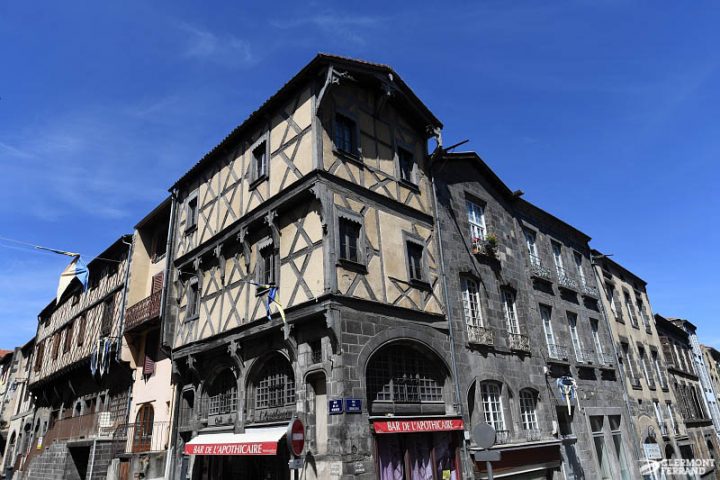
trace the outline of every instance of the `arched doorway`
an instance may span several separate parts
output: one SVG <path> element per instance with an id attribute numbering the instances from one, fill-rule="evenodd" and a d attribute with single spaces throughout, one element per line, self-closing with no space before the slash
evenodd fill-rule
<path id="1" fill-rule="evenodd" d="M 461 479 L 459 447 L 462 441 L 463 422 L 461 418 L 446 415 L 452 402 L 451 379 L 445 363 L 437 354 L 418 342 L 398 341 L 381 347 L 369 359 L 365 373 L 368 409 L 371 416 L 383 416 L 392 414 L 403 419 L 391 418 L 373 421 L 376 461 L 380 480 L 410 480 Z"/>
<path id="2" fill-rule="evenodd" d="M 143 404 L 138 411 L 133 429 L 133 441 L 132 450 L 134 453 L 147 452 L 152 450 L 152 441 L 154 417 L 154 410 L 151 404 Z"/>

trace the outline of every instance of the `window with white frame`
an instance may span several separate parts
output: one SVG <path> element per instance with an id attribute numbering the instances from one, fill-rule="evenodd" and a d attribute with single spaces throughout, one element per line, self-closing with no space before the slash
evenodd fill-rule
<path id="1" fill-rule="evenodd" d="M 599 321 L 596 319 L 590 319 L 591 331 L 592 336 L 594 345 L 598 356 L 600 356 L 605 353 L 607 353 L 603 351 L 602 343 L 600 338 L 599 327 Z"/>
<path id="2" fill-rule="evenodd" d="M 524 389 L 520 391 L 520 408 L 522 428 L 525 430 L 538 430 L 537 410 L 538 396 L 536 392 L 530 389 Z"/>
<path id="3" fill-rule="evenodd" d="M 516 296 L 514 291 L 508 288 L 502 288 L 503 309 L 507 327 L 510 334 L 519 334 L 520 332 L 518 318 L 516 308 Z"/>
<path id="4" fill-rule="evenodd" d="M 640 361 L 644 376 L 649 386 L 654 382 L 652 371 L 648 364 L 648 358 L 644 348 L 639 348 L 639 355 Z"/>
<path id="5" fill-rule="evenodd" d="M 561 244 L 555 241 L 551 241 L 553 256 L 557 274 L 561 277 L 564 276 L 564 266 L 562 256 L 562 248 Z"/>
<path id="6" fill-rule="evenodd" d="M 484 240 L 486 235 L 486 227 L 484 215 L 484 208 L 481 206 L 471 201 L 467 200 L 466 202 L 469 226 L 470 226 L 470 234 L 473 242 L 478 242 Z"/>
<path id="7" fill-rule="evenodd" d="M 614 287 L 610 284 L 606 282 L 606 295 L 609 303 L 610 309 L 615 317 L 618 318 L 618 313 L 617 308 L 615 300 L 615 292 Z"/>
<path id="8" fill-rule="evenodd" d="M 540 265 L 540 260 L 537 252 L 536 239 L 536 235 L 534 231 L 528 230 L 524 230 L 524 234 L 529 255 L 531 264 L 538 266 Z"/>
<path id="9" fill-rule="evenodd" d="M 340 245 L 339 258 L 345 260 L 357 263 L 363 263 L 360 254 L 360 246 L 361 224 L 358 222 L 344 218 L 339 218 L 339 243 Z"/>
<path id="10" fill-rule="evenodd" d="M 540 313 L 543 324 L 543 326 L 546 342 L 549 347 L 555 345 L 555 339 L 553 331 L 551 322 L 552 312 L 551 307 L 544 305 L 540 305 Z"/>
<path id="11" fill-rule="evenodd" d="M 634 362 L 634 356 L 631 348 L 629 344 L 623 342 L 622 346 L 627 366 L 627 370 L 629 375 L 634 382 L 637 378 L 637 374 Z"/>
<path id="12" fill-rule="evenodd" d="M 482 327 L 484 323 L 481 306 L 481 299 L 478 285 L 476 281 L 470 278 L 462 277 L 461 281 L 463 300 L 464 313 L 466 324 L 471 326 Z"/>
<path id="13" fill-rule="evenodd" d="M 566 314 L 568 322 L 572 344 L 575 351 L 576 357 L 578 361 L 584 361 L 583 351 L 582 346 L 577 329 L 577 320 L 578 316 L 573 312 L 568 311 Z"/>
<path id="14" fill-rule="evenodd" d="M 653 405 L 656 418 L 662 434 L 666 434 L 666 427 L 664 419 L 662 410 L 658 401 L 653 399 Z"/>
<path id="15" fill-rule="evenodd" d="M 627 291 L 623 291 L 624 299 L 626 308 L 630 317 L 631 323 L 634 327 L 638 326 L 637 318 L 635 314 L 635 310 L 629 293 Z"/>
<path id="16" fill-rule="evenodd" d="M 252 180 L 255 182 L 267 178 L 268 173 L 267 148 L 267 141 L 262 141 L 251 151 L 252 159 Z"/>
<path id="17" fill-rule="evenodd" d="M 674 409 L 672 404 L 669 400 L 666 404 L 667 411 L 670 424 L 672 431 L 675 434 L 679 434 L 679 431 L 678 426 L 676 422 Z"/>
<path id="18" fill-rule="evenodd" d="M 578 252 L 574 252 L 574 258 L 577 274 L 583 286 L 587 285 L 586 277 L 583 266 L 583 256 Z"/>
<path id="19" fill-rule="evenodd" d="M 481 385 L 481 394 L 485 421 L 497 431 L 505 431 L 505 424 L 502 399 L 501 394 L 501 386 L 494 382 L 483 382 Z"/>

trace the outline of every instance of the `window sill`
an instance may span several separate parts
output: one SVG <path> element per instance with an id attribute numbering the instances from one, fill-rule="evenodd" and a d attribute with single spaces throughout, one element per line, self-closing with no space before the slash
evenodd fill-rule
<path id="1" fill-rule="evenodd" d="M 340 267 L 349 270 L 354 271 L 358 273 L 367 274 L 368 272 L 367 266 L 364 264 L 343 258 L 339 258 L 337 264 Z"/>
<path id="2" fill-rule="evenodd" d="M 402 186 L 416 193 L 420 193 L 420 189 L 418 185 L 408 180 L 400 179 L 398 183 Z"/>
<path id="3" fill-rule="evenodd" d="M 249 186 L 248 187 L 249 190 L 253 190 L 257 188 L 259 185 L 268 180 L 268 176 L 267 174 L 263 174 L 263 175 L 250 182 Z"/>
<path id="4" fill-rule="evenodd" d="M 334 147 L 333 152 L 336 156 L 352 162 L 357 164 L 358 166 L 365 167 L 365 165 L 361 157 L 358 153 L 353 153 L 338 149 Z"/>
<path id="5" fill-rule="evenodd" d="M 409 284 L 414 287 L 418 289 L 429 291 L 433 290 L 432 289 L 431 285 L 429 282 L 419 279 L 410 279 Z"/>

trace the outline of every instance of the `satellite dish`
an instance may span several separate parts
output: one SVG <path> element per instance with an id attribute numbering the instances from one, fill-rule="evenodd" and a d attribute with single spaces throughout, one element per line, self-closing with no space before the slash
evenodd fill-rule
<path id="1" fill-rule="evenodd" d="M 485 449 L 492 447 L 495 443 L 496 437 L 496 432 L 494 428 L 488 424 L 483 422 L 477 425 L 473 428 L 471 433 L 473 440 L 478 447 Z"/>

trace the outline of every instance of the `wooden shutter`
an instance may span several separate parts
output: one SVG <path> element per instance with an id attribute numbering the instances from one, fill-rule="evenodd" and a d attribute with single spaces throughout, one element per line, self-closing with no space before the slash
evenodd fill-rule
<path id="1" fill-rule="evenodd" d="M 155 371 L 155 365 L 158 348 L 158 333 L 156 329 L 155 331 L 148 333 L 146 337 L 143 368 L 143 375 L 147 376 L 152 375 Z"/>
<path id="2" fill-rule="evenodd" d="M 151 294 L 154 293 L 158 292 L 162 290 L 164 277 L 164 272 L 160 272 L 152 277 L 152 281 Z"/>
<path id="3" fill-rule="evenodd" d="M 77 344 L 78 346 L 82 346 L 84 342 L 84 340 L 86 329 L 86 325 L 87 321 L 85 315 L 82 315 L 79 320 L 79 323 L 77 337 Z"/>

